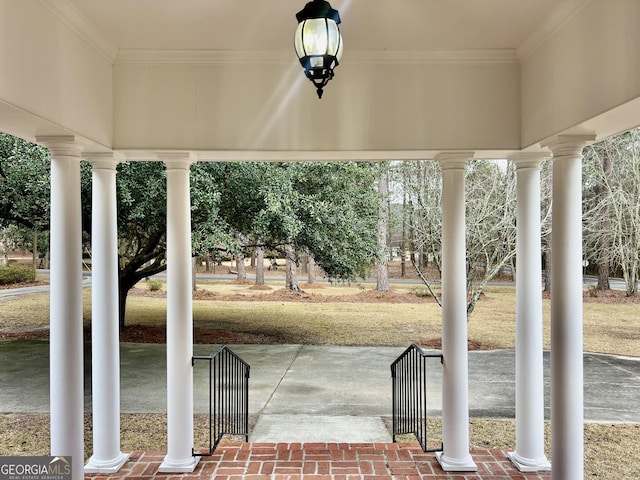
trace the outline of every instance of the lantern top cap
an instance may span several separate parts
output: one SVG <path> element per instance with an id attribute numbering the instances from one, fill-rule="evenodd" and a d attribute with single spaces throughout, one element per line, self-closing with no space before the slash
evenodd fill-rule
<path id="1" fill-rule="evenodd" d="M 341 23 L 339 12 L 331 7 L 331 6 L 326 0 L 313 0 L 308 2 L 302 10 L 295 15 L 299 23 L 300 22 L 310 19 L 319 18 L 325 18 L 332 19 L 337 24 Z"/>

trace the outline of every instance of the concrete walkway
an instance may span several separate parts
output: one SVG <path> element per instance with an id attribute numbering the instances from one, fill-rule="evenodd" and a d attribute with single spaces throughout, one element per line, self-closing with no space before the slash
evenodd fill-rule
<path id="1" fill-rule="evenodd" d="M 250 392 L 250 413 L 255 423 L 250 440 L 256 442 L 383 442 L 391 441 L 382 419 L 391 415 L 391 389 L 390 364 L 405 349 L 400 347 L 355 347 L 292 345 L 239 345 L 229 347 L 251 365 Z M 585 376 L 585 420 L 592 422 L 613 422 L 640 423 L 640 359 L 590 354 L 584 356 Z M 49 412 L 49 380 L 48 341 L 0 341 L 0 412 Z M 166 379 L 165 346 L 150 344 L 121 344 L 121 407 L 123 412 L 166 412 Z M 514 353 L 511 349 L 469 353 L 469 392 L 471 417 L 513 418 L 515 410 Z M 207 412 L 207 383 L 208 367 L 203 363 L 194 367 L 195 411 Z M 433 415 L 440 415 L 441 365 L 434 358 L 430 385 L 431 399 L 429 406 Z M 90 412 L 90 365 L 85 361 L 85 408 Z M 546 406 L 549 407 L 549 355 L 545 353 Z M 215 346 L 195 345 L 194 355 L 207 355 L 215 350 Z M 85 358 L 91 358 L 88 344 Z"/>

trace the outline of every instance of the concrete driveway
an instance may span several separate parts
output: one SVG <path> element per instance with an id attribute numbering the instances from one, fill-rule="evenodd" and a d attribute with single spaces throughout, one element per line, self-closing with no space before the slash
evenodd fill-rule
<path id="1" fill-rule="evenodd" d="M 238 345 L 229 347 L 251 365 L 250 388 L 250 414 L 257 419 L 252 435 L 252 441 L 315 441 L 324 429 L 340 438 L 321 441 L 379 441 L 388 436 L 380 418 L 391 416 L 391 389 L 390 364 L 405 349 L 401 347 L 361 347 L 286 345 Z M 640 423 L 640 359 L 593 354 L 584 354 L 585 420 L 591 422 L 613 422 Z M 49 356 L 48 341 L 0 341 L 0 412 L 49 412 Z M 163 344 L 121 344 L 121 407 L 123 412 L 166 412 L 166 349 Z M 512 350 L 469 352 L 469 396 L 471 417 L 513 418 L 515 414 L 515 356 Z M 206 412 L 208 407 L 207 365 L 203 362 L 194 367 L 195 411 Z M 441 366 L 435 358 L 430 373 L 430 414 L 439 415 L 441 408 Z M 90 362 L 85 361 L 85 409 L 91 411 L 90 377 Z M 547 418 L 549 414 L 549 353 L 544 353 Z M 370 432 L 369 436 L 345 439 L 337 425 L 345 425 L 350 432 Z M 194 355 L 209 355 L 217 346 L 195 345 Z M 90 359 L 90 345 L 86 345 L 86 358 Z"/>

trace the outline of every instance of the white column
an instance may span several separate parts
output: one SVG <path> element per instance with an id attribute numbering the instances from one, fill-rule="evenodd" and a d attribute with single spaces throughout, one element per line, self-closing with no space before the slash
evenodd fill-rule
<path id="1" fill-rule="evenodd" d="M 473 152 L 458 152 L 439 155 L 436 159 L 442 165 L 442 179 L 443 183 L 442 200 L 442 348 L 444 358 L 443 363 L 443 439 L 444 451 L 437 454 L 438 460 L 444 471 L 476 471 L 477 467 L 469 452 L 468 362 L 466 275 L 465 204 L 464 182 L 466 161 L 473 157 Z"/>
<path id="2" fill-rule="evenodd" d="M 120 381 L 118 287 L 117 224 L 116 178 L 116 163 L 112 153 L 84 155 L 91 161 L 93 170 L 92 185 L 92 330 L 92 394 L 93 416 L 93 454 L 85 467 L 85 473 L 116 473 L 130 456 L 120 451 Z"/>
<path id="3" fill-rule="evenodd" d="M 189 169 L 191 163 L 187 153 L 164 154 L 160 158 L 165 161 L 167 172 L 167 388 L 168 453 L 158 471 L 163 472 L 192 472 L 197 464 L 199 457 L 192 457 L 193 437 L 193 375 L 192 371 L 193 337 L 192 301 L 190 192 Z"/>
<path id="4" fill-rule="evenodd" d="M 56 137 L 37 137 L 37 141 L 45 145 L 51 153 L 51 206 L 50 229 L 51 270 L 50 279 L 50 390 L 51 456 L 72 456 L 72 476 L 74 480 L 83 480 L 84 444 L 84 405 L 83 386 L 84 380 L 82 302 L 82 252 L 80 158 L 81 149 L 73 136 Z"/>
<path id="5" fill-rule="evenodd" d="M 517 260 L 516 281 L 516 451 L 509 453 L 509 457 L 516 467 L 523 472 L 548 471 L 551 467 L 544 453 L 544 384 L 543 361 L 543 333 L 541 279 L 542 274 L 541 259 L 540 196 L 540 165 L 547 155 L 535 153 L 519 153 L 509 158 L 517 167 L 517 221 L 516 256 Z"/>
<path id="6" fill-rule="evenodd" d="M 551 317 L 551 432 L 553 466 L 552 475 L 553 480 L 582 480 L 584 467 L 583 410 L 583 368 L 582 259 L 582 224 L 581 183 L 582 149 L 589 142 L 593 140 L 593 136 L 558 136 L 545 145 L 551 149 L 553 155 L 552 270 Z"/>

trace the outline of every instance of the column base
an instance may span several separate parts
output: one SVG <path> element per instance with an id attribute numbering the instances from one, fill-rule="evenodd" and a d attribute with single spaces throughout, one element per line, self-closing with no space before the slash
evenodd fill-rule
<path id="1" fill-rule="evenodd" d="M 169 459 L 167 455 L 157 471 L 160 473 L 192 473 L 199 462 L 201 457 L 189 457 L 188 459 L 177 461 Z"/>
<path id="2" fill-rule="evenodd" d="M 443 452 L 436 452 L 436 458 L 439 463 L 441 467 L 444 471 L 459 472 L 474 472 L 478 470 L 477 466 L 470 455 L 464 459 L 452 459 L 445 456 Z"/>
<path id="3" fill-rule="evenodd" d="M 96 459 L 93 455 L 84 467 L 84 473 L 115 473 L 119 471 L 129 458 L 131 454 L 120 453 L 116 458 L 104 461 Z"/>
<path id="4" fill-rule="evenodd" d="M 530 459 L 522 457 L 515 452 L 509 452 L 508 457 L 517 469 L 521 472 L 546 472 L 551 471 L 551 465 L 549 461 L 544 457 L 537 459 Z"/>

